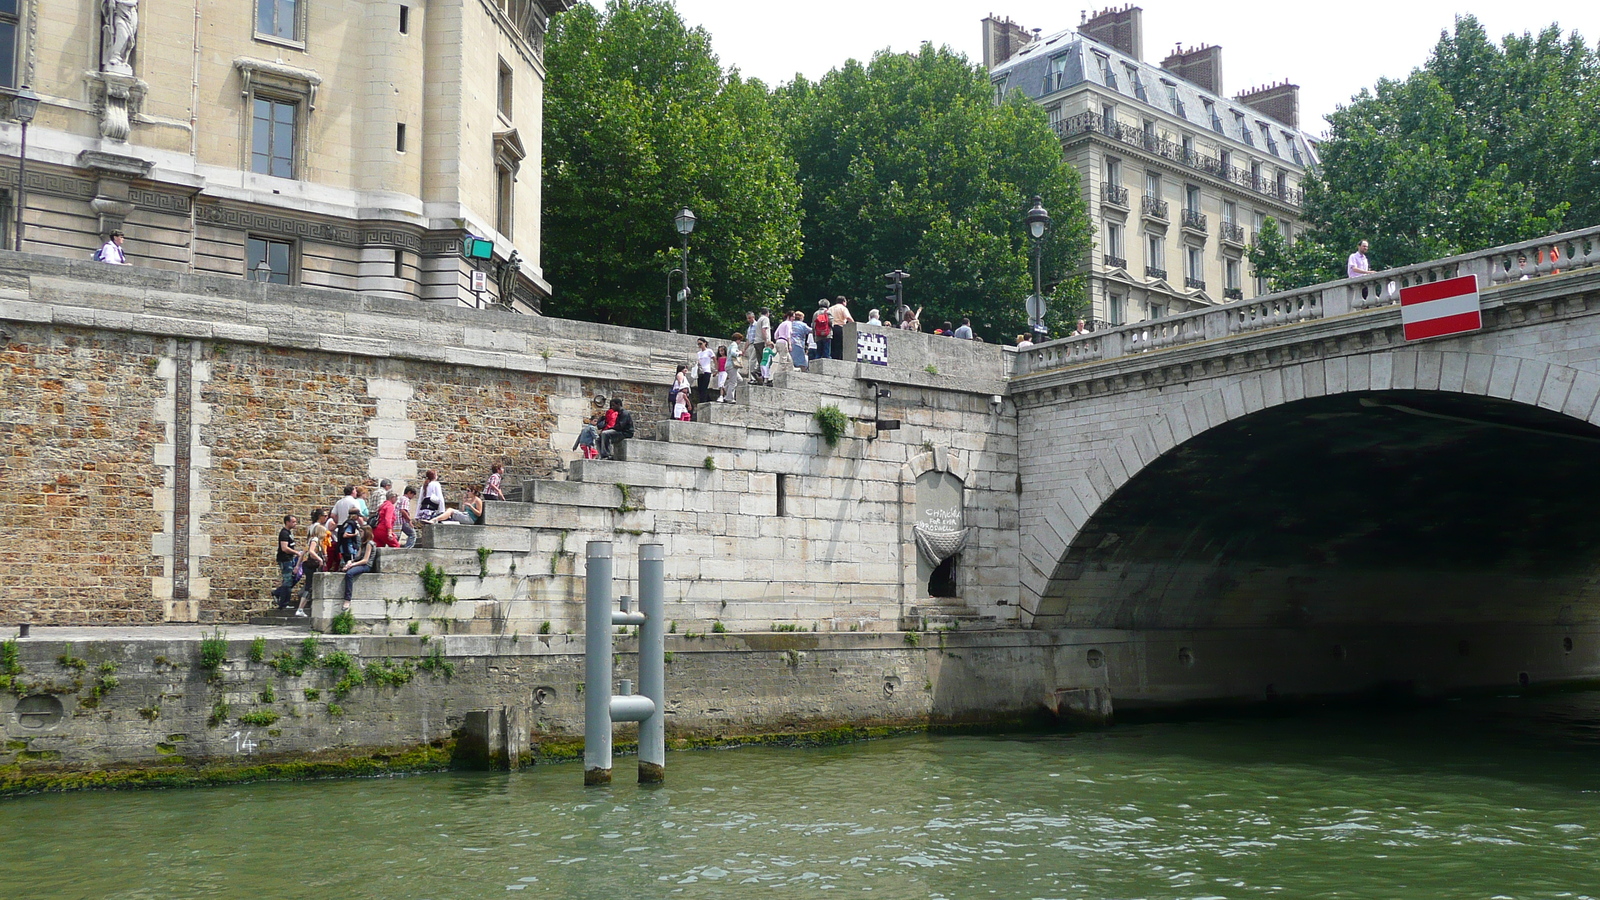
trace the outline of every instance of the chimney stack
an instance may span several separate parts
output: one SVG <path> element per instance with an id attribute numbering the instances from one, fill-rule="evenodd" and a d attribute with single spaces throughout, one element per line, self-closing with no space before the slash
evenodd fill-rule
<path id="1" fill-rule="evenodd" d="M 1203 45 L 1185 51 L 1180 43 L 1163 62 L 1161 67 L 1183 79 L 1219 96 L 1223 95 L 1221 52 L 1220 46 Z"/>
<path id="2" fill-rule="evenodd" d="M 1299 110 L 1298 101 L 1298 86 L 1285 81 L 1280 83 L 1254 88 L 1238 95 L 1235 99 L 1243 105 L 1292 128 L 1298 129 Z"/>
<path id="3" fill-rule="evenodd" d="M 1110 8 L 1100 11 L 1087 18 L 1079 27 L 1079 33 L 1105 44 L 1137 60 L 1142 61 L 1142 24 L 1140 7 L 1129 5 L 1120 9 Z"/>
<path id="4" fill-rule="evenodd" d="M 1003 63 L 1037 38 L 1037 34 L 1031 34 L 1029 30 L 1009 19 L 997 19 L 992 14 L 983 20 L 983 60 L 985 68 L 992 68 Z"/>

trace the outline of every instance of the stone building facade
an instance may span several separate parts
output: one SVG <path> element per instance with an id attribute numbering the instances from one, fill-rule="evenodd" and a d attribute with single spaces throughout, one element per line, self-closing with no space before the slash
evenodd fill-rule
<path id="1" fill-rule="evenodd" d="M 1137 322 L 1267 293 L 1267 287 L 1252 276 L 1245 250 L 1270 216 L 1290 239 L 1301 228 L 1301 181 L 1316 159 L 1316 143 L 1298 128 L 1298 87 L 1286 83 L 1257 88 L 1230 99 L 1223 93 L 1221 47 L 1177 48 L 1159 67 L 1143 60 L 1141 9 L 1129 5 L 1088 16 L 1080 27 L 1041 38 L 1011 21 L 989 17 L 983 21 L 985 56 L 998 97 L 1017 90 L 1046 109 L 1069 162 L 1079 171 L 1097 244 L 1086 265 L 1093 318 L 1104 325 Z"/>
<path id="2" fill-rule="evenodd" d="M 1 19 L 0 96 L 6 115 L 0 125 L 0 214 L 5 248 L 14 248 L 22 131 L 9 98 L 25 85 L 41 98 L 27 137 L 21 249 L 86 259 L 113 229 L 126 232 L 126 252 L 141 265 L 472 306 L 498 303 L 533 312 L 549 292 L 540 264 L 540 150 L 544 35 L 550 16 L 571 6 L 571 0 L 461 0 L 424 4 L 401 0 L 253 0 L 245 5 L 207 2 L 139 4 L 134 0 L 20 0 L 14 22 Z M 476 257 L 463 242 L 482 238 Z"/>

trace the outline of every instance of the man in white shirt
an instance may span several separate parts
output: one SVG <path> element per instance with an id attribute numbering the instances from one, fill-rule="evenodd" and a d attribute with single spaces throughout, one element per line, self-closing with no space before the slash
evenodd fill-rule
<path id="1" fill-rule="evenodd" d="M 1367 240 L 1363 240 L 1359 243 L 1357 251 L 1349 256 L 1347 262 L 1347 277 L 1353 278 L 1362 275 L 1369 275 L 1373 273 L 1366 255 L 1369 246 Z"/>
<path id="2" fill-rule="evenodd" d="M 353 512 L 359 512 L 359 502 L 356 496 L 356 485 L 347 485 L 341 499 L 335 503 L 332 509 L 332 515 L 336 525 L 343 525 Z"/>
<path id="3" fill-rule="evenodd" d="M 974 333 L 971 327 L 970 318 L 963 318 L 962 323 L 959 327 L 955 329 L 954 338 L 965 340 L 972 340 L 974 337 Z"/>
<path id="4" fill-rule="evenodd" d="M 125 265 L 129 264 L 123 249 L 124 236 L 122 230 L 111 231 L 108 239 L 95 255 L 95 259 L 108 264 Z"/>

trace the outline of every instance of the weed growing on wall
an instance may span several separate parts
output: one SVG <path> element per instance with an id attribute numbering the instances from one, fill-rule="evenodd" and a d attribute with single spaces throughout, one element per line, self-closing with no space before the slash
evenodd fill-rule
<path id="1" fill-rule="evenodd" d="M 818 425 L 824 440 L 830 448 L 837 446 L 840 439 L 845 433 L 848 427 L 848 419 L 838 406 L 830 404 L 820 407 L 814 414 L 814 419 Z"/>

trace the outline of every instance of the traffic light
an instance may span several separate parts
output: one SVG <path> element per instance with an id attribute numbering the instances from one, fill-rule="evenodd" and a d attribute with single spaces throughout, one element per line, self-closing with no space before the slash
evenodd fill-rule
<path id="1" fill-rule="evenodd" d="M 897 310 L 904 308 L 904 280 L 909 279 L 909 273 L 897 268 L 897 269 L 885 275 L 890 292 L 885 298 L 887 302 L 894 304 Z"/>

